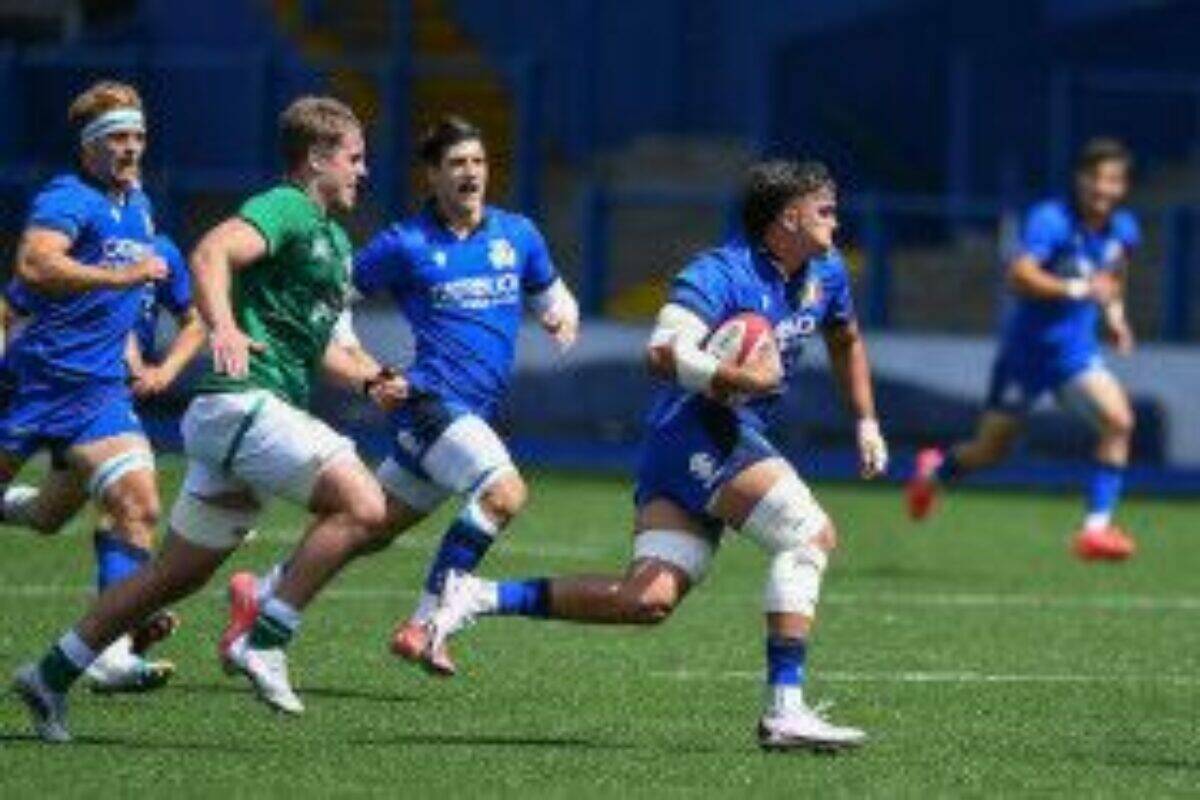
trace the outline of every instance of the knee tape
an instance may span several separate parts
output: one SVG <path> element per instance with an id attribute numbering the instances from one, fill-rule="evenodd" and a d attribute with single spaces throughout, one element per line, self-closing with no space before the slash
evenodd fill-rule
<path id="1" fill-rule="evenodd" d="M 760 545 L 771 557 L 764 593 L 764 610 L 775 613 L 795 613 L 810 617 L 815 613 L 822 575 L 828 560 L 827 554 L 816 541 L 829 524 L 828 518 L 805 485 L 798 477 L 792 475 L 778 481 L 758 502 L 742 527 L 742 532 Z"/>
<path id="2" fill-rule="evenodd" d="M 646 530 L 636 536 L 634 544 L 634 559 L 654 559 L 673 565 L 688 575 L 691 585 L 696 586 L 702 581 L 707 572 L 713 556 L 713 546 L 696 535 L 680 531 L 668 530 Z"/>
<path id="3" fill-rule="evenodd" d="M 142 470 L 154 471 L 155 465 L 153 456 L 150 451 L 142 449 L 135 449 L 111 457 L 100 464 L 94 469 L 88 481 L 87 488 L 89 495 L 98 500 L 110 487 L 114 485 L 123 477 L 132 472 Z"/>

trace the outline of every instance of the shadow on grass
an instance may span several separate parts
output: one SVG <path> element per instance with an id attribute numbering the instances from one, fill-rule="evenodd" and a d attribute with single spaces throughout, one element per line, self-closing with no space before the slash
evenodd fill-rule
<path id="1" fill-rule="evenodd" d="M 415 695 L 353 689 L 343 687 L 311 686 L 302 685 L 297 687 L 297 693 L 303 698 L 321 698 L 359 700 L 380 703 L 396 703 L 403 704 L 420 702 L 420 698 Z M 178 683 L 171 686 L 172 691 L 188 694 L 221 694 L 252 695 L 252 690 L 245 680 L 231 680 L 223 683 Z"/>
<path id="2" fill-rule="evenodd" d="M 676 754 L 704 754 L 729 753 L 742 747 L 699 746 L 687 744 L 655 743 L 644 744 L 573 735 L 546 735 L 475 733 L 451 734 L 434 734 L 414 732 L 349 740 L 350 744 L 362 746 L 410 746 L 524 748 L 574 750 L 660 752 Z"/>
<path id="3" fill-rule="evenodd" d="M 27 744 L 34 747 L 46 747 L 53 751 L 68 751 L 72 748 L 85 747 L 97 747 L 127 749 L 139 751 L 193 753 L 204 752 L 211 753 L 242 754 L 258 752 L 264 749 L 251 743 L 233 742 L 221 743 L 198 741 L 157 741 L 107 736 L 75 736 L 70 743 L 51 745 L 45 743 L 33 734 L 0 734 L 0 742 L 5 745 L 16 744 Z"/>

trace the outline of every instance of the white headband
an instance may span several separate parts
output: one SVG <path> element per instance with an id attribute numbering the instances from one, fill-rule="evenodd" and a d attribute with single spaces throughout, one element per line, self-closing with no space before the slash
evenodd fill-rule
<path id="1" fill-rule="evenodd" d="M 83 127 L 80 136 L 82 144 L 86 145 L 99 138 L 115 132 L 131 131 L 144 132 L 145 128 L 144 115 L 140 109 L 128 107 L 112 109 L 100 115 Z"/>

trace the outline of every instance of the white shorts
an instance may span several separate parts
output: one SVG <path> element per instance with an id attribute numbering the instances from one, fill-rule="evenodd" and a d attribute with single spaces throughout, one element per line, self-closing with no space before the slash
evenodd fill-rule
<path id="1" fill-rule="evenodd" d="M 425 512 L 435 510 L 449 495 L 481 491 L 496 477 L 515 468 L 508 450 L 500 438 L 484 420 L 472 414 L 464 414 L 453 419 L 427 448 L 402 431 L 397 437 L 395 453 L 382 463 L 375 474 L 387 492 L 415 510 Z"/>
<path id="2" fill-rule="evenodd" d="M 238 542 L 229 527 L 250 529 L 258 508 L 232 509 L 226 506 L 210 515 L 223 518 L 217 525 L 197 520 L 197 502 L 204 504 L 204 499 L 234 494 L 250 495 L 258 506 L 270 496 L 282 497 L 307 508 L 318 476 L 329 464 L 341 458 L 355 456 L 354 443 L 314 417 L 265 391 L 257 391 L 199 395 L 190 403 L 181 425 L 189 469 L 172 513 L 172 527 L 183 536 L 205 546 L 230 547 Z"/>

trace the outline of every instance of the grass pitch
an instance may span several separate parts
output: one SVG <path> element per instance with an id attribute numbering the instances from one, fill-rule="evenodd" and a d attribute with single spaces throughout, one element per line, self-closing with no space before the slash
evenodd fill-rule
<path id="1" fill-rule="evenodd" d="M 32 741 L 24 712 L 11 697 L 0 703 L 0 793 L 4 796 L 127 796 L 146 789 L 170 796 L 384 794 L 406 796 L 576 795 L 1009 796 L 1030 795 L 1146 797 L 1198 792 L 1200 788 L 1200 559 L 1196 537 L 1200 503 L 1130 499 L 1122 517 L 1142 543 L 1138 557 L 1126 565 L 1083 565 L 1067 555 L 1067 540 L 1079 514 L 1077 497 L 961 492 L 925 527 L 904 520 L 897 489 L 828 484 L 815 490 L 842 530 L 843 546 L 826 581 L 819 630 L 810 654 L 810 697 L 835 701 L 834 720 L 864 726 L 874 738 L 864 750 L 835 757 L 761 753 L 752 736 L 759 708 L 763 648 L 759 605 L 764 559 L 749 543 L 727 540 L 710 578 L 665 625 L 652 629 L 601 629 L 513 620 L 486 620 L 456 641 L 461 676 L 441 682 L 393 659 L 385 648 L 394 619 L 408 612 L 446 515 L 429 522 L 388 551 L 353 565 L 312 608 L 292 649 L 293 678 L 309 709 L 300 719 L 281 719 L 253 700 L 244 680 L 223 677 L 213 653 L 224 612 L 221 590 L 230 568 L 265 567 L 296 537 L 305 517 L 281 505 L 262 519 L 262 535 L 237 554 L 210 590 L 179 606 L 185 627 L 159 651 L 181 667 L 175 682 L 162 693 L 102 698 L 77 690 L 72 698 L 73 745 L 53 748 Z M 629 551 L 630 490 L 623 480 L 535 472 L 532 505 L 481 570 L 492 577 L 620 569 Z M 49 541 L 0 527 L 0 666 L 7 672 L 40 652 L 85 606 L 91 572 L 88 520 Z M 167 507 L 179 480 L 179 462 L 164 458 Z"/>

